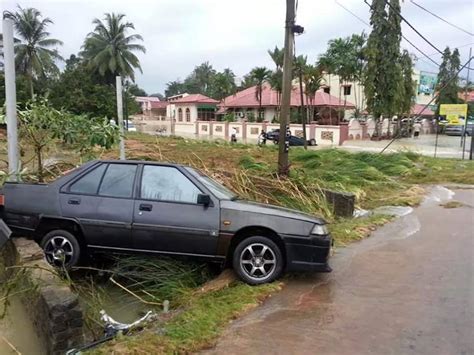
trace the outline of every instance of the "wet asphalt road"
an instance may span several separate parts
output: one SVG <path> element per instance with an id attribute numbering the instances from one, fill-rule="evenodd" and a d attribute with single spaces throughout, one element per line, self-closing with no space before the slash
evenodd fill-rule
<path id="1" fill-rule="evenodd" d="M 346 248 L 338 250 L 332 261 L 333 273 L 300 276 L 290 280 L 283 291 L 268 300 L 260 307 L 229 326 L 215 348 L 208 352 L 218 354 L 420 354 L 474 354 L 474 190 L 456 190 L 453 199 L 466 203 L 464 207 L 449 209 L 439 206 L 440 200 L 449 196 L 450 192 L 443 188 L 436 188 L 432 196 L 411 214 L 402 217 L 380 229 L 370 238 Z"/>

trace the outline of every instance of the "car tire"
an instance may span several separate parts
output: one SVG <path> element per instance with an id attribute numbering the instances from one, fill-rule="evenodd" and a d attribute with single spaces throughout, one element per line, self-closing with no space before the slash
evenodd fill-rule
<path id="1" fill-rule="evenodd" d="M 44 252 L 46 261 L 51 265 L 55 267 L 59 267 L 69 269 L 78 264 L 80 259 L 81 253 L 80 245 L 76 237 L 66 230 L 53 230 L 45 235 L 41 241 L 40 245 Z"/>
<path id="2" fill-rule="evenodd" d="M 316 146 L 316 140 L 314 139 L 310 139 L 309 143 L 310 141 L 310 146 Z"/>
<path id="3" fill-rule="evenodd" d="M 261 236 L 254 236 L 245 239 L 238 244 L 233 253 L 233 268 L 241 280 L 251 285 L 257 285 L 271 282 L 280 277 L 283 271 L 284 262 L 282 252 L 278 246 L 269 238 Z"/>

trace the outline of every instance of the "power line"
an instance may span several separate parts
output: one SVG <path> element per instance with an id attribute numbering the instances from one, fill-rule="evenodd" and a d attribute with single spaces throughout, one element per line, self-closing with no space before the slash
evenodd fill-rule
<path id="1" fill-rule="evenodd" d="M 428 13 L 444 22 L 461 31 L 471 36 L 474 36 L 474 34 L 446 20 L 438 15 L 434 13 L 422 6 L 416 3 L 415 1 L 411 0 L 410 1 L 410 2 L 419 8 L 423 10 Z"/>
<path id="2" fill-rule="evenodd" d="M 429 60 L 435 65 L 438 67 L 441 65 L 427 55 L 420 49 L 411 41 L 402 34 L 402 38 L 414 48 Z M 359 21 L 368 26 L 371 27 L 369 23 L 368 23 L 350 10 L 341 4 L 336 0 L 334 2 L 350 14 L 359 20 Z M 365 3 L 370 7 L 368 8 L 372 9 L 372 6 L 365 0 Z"/>
<path id="3" fill-rule="evenodd" d="M 451 82 L 452 81 L 456 79 L 461 71 L 468 66 L 471 61 L 474 57 L 470 57 L 466 63 L 451 77 L 449 79 L 438 91 L 433 97 L 413 119 L 415 120 L 416 119 L 422 116 L 423 113 L 428 107 L 430 105 L 438 98 L 441 93 Z M 380 153 L 381 154 L 397 139 L 398 139 L 400 135 L 398 133 L 382 150 Z"/>
<path id="4" fill-rule="evenodd" d="M 407 21 L 401 13 L 400 11 L 395 11 L 395 10 L 388 0 L 385 0 L 385 4 L 400 17 L 401 21 L 402 20 L 426 42 L 437 51 L 442 54 L 443 52 L 434 45 L 424 36 L 408 21 Z M 367 0 L 363 0 L 366 2 L 367 4 Z"/>
<path id="5" fill-rule="evenodd" d="M 470 42 L 472 43 L 469 43 L 457 46 L 451 46 L 454 48 L 462 48 L 474 45 L 474 42 Z M 440 55 L 440 53 L 436 52 L 434 53 L 427 55 L 431 57 L 433 56 L 438 55 Z"/>
<path id="6" fill-rule="evenodd" d="M 360 21 L 366 25 L 370 27 L 371 27 L 369 23 L 364 20 L 347 8 L 336 0 L 335 1 L 335 3 L 341 7 L 346 11 L 352 15 Z"/>

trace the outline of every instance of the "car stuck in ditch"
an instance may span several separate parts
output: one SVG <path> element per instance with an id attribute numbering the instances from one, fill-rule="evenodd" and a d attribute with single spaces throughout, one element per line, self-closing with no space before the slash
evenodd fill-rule
<path id="1" fill-rule="evenodd" d="M 88 163 L 47 184 L 5 183 L 2 193 L 4 202 L 2 217 L 14 233 L 32 237 L 40 244 L 49 263 L 56 266 L 70 268 L 75 266 L 85 257 L 93 253 L 136 253 L 191 257 L 232 266 L 241 279 L 250 284 L 259 284 L 273 281 L 285 271 L 308 271 L 331 272 L 328 262 L 332 241 L 324 220 L 298 211 L 275 206 L 242 200 L 222 185 L 194 168 L 181 165 L 143 161 L 103 161 L 97 160 Z"/>

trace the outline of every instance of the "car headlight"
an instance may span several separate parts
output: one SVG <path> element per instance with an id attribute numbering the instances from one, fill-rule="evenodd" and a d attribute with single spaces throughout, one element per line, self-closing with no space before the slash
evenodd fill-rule
<path id="1" fill-rule="evenodd" d="M 320 235 L 325 235 L 329 234 L 329 231 L 326 224 L 321 224 L 323 225 L 317 224 L 312 228 L 311 234 Z"/>

